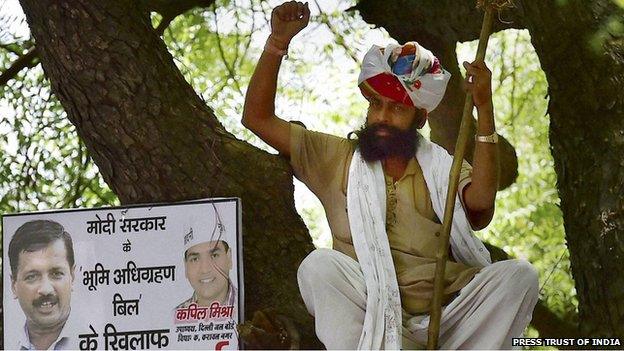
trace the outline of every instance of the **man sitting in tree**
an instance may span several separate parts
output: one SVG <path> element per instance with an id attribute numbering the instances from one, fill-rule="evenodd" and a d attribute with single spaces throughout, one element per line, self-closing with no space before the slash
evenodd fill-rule
<path id="1" fill-rule="evenodd" d="M 423 138 L 418 131 L 425 123 L 428 115 L 442 100 L 450 75 L 431 52 L 414 42 L 403 45 L 390 44 L 383 48 L 374 45 L 365 55 L 358 81 L 360 90 L 369 103 L 366 121 L 353 140 L 311 131 L 275 116 L 274 104 L 279 66 L 292 38 L 308 24 L 310 12 L 306 3 L 291 1 L 274 8 L 271 19 L 272 31 L 252 77 L 246 98 L 242 124 L 289 159 L 296 176 L 312 190 L 324 206 L 333 237 L 333 249 L 316 249 L 302 263 L 298 272 L 299 287 L 308 310 L 315 318 L 316 334 L 328 349 L 393 349 L 421 347 L 426 343 L 437 250 L 452 158 L 443 148 Z M 488 349 L 511 348 L 511 338 L 520 336 L 529 322 L 538 297 L 537 274 L 530 264 L 521 260 L 510 260 L 491 264 L 489 252 L 471 231 L 484 228 L 492 219 L 498 180 L 498 160 L 491 91 L 491 73 L 483 62 L 466 63 L 466 89 L 471 93 L 478 112 L 478 123 L 473 168 L 464 160 L 460 179 L 451 234 L 451 253 L 444 280 L 444 302 L 440 332 L 440 347 L 444 349 Z"/>

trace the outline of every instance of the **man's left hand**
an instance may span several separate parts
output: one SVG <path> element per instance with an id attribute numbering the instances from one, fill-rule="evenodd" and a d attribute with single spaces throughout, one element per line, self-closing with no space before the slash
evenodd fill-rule
<path id="1" fill-rule="evenodd" d="M 463 62 L 463 65 L 466 70 L 466 77 L 464 81 L 464 88 L 467 92 L 472 94 L 474 106 L 478 109 L 485 107 L 490 107 L 492 104 L 491 77 L 491 72 L 483 61 L 474 61 L 473 63 Z"/>

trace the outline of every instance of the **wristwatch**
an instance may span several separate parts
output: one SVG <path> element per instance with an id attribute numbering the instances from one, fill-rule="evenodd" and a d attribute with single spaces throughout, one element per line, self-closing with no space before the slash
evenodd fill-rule
<path id="1" fill-rule="evenodd" d="M 485 136 L 475 135 L 475 141 L 479 142 L 495 144 L 498 143 L 498 135 L 495 131 L 493 134 Z"/>

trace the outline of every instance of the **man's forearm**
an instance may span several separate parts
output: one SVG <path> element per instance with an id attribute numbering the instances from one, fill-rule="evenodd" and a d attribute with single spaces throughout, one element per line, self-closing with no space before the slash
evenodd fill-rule
<path id="1" fill-rule="evenodd" d="M 499 164 L 498 155 L 498 148 L 497 144 L 481 142 L 476 142 L 473 159 L 473 165 L 472 182 L 470 186 L 466 191 L 471 193 L 466 195 L 467 206 L 473 211 L 483 211 L 493 208 L 498 185 Z M 477 109 L 478 113 L 477 134 L 482 136 L 489 135 L 495 132 L 495 128 L 492 103 L 490 103 Z"/>
<path id="2" fill-rule="evenodd" d="M 275 115 L 275 102 L 278 74 L 282 58 L 294 36 L 309 24 L 310 11 L 307 4 L 301 2 L 289 1 L 274 8 L 271 14 L 271 33 L 252 76 L 246 95 L 242 120 L 242 124 L 268 144 L 274 148 L 283 156 L 288 157 L 290 153 L 290 124 Z"/>
<path id="3" fill-rule="evenodd" d="M 278 74 L 282 59 L 282 56 L 265 50 L 261 55 L 250 81 L 246 95 L 243 114 L 243 125 L 251 119 L 262 119 L 274 117 L 275 112 L 275 102 Z"/>

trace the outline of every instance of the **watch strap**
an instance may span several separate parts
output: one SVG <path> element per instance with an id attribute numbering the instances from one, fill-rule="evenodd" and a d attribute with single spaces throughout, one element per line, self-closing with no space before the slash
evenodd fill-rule
<path id="1" fill-rule="evenodd" d="M 493 134 L 484 136 L 476 135 L 475 136 L 475 141 L 485 143 L 490 143 L 494 144 L 498 143 L 498 135 L 495 131 Z"/>

